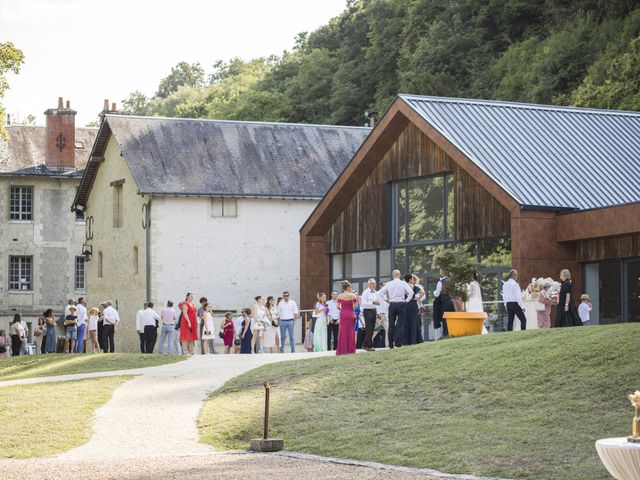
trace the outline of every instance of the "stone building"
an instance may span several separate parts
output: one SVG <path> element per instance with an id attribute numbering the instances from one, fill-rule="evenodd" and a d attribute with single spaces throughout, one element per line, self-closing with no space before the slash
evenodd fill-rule
<path id="1" fill-rule="evenodd" d="M 295 299 L 299 294 L 299 265 L 298 230 L 370 131 L 365 128 L 105 115 L 72 208 L 84 210 L 87 219 L 91 256 L 86 268 L 88 302 L 93 305 L 110 298 L 116 304 L 123 322 L 116 336 L 116 348 L 133 351 L 139 347 L 134 323 L 135 313 L 147 299 L 153 300 L 158 311 L 169 299 L 177 305 L 188 291 L 197 297 L 206 296 L 216 311 L 234 310 L 251 305 L 255 295 L 278 295 L 287 288 Z"/>
<path id="2" fill-rule="evenodd" d="M 82 214 L 70 211 L 69 206 L 73 199 L 97 132 L 97 129 L 75 128 L 75 111 L 60 98 L 57 107 L 46 111 L 46 126 L 8 125 L 8 140 L 0 140 L 0 328 L 7 328 L 15 313 L 20 312 L 28 323 L 34 323 L 46 308 L 52 308 L 60 315 L 68 298 L 85 294 L 84 260 L 81 251 L 85 236 L 85 223 Z"/>
<path id="3" fill-rule="evenodd" d="M 307 303 L 318 289 L 329 289 L 345 277 L 362 288 L 368 277 L 387 279 L 393 267 L 419 274 L 431 293 L 438 278 L 432 264 L 434 246 L 460 244 L 476 257 L 481 268 L 484 300 L 501 303 L 500 290 L 505 271 L 517 267 L 523 288 L 532 277 L 551 276 L 557 280 L 561 269 L 568 268 L 573 273 L 574 293 L 588 292 L 593 302 L 592 321 L 599 324 L 640 320 L 640 113 L 462 99 L 402 95 L 397 98 L 301 229 L 301 296 Z"/>

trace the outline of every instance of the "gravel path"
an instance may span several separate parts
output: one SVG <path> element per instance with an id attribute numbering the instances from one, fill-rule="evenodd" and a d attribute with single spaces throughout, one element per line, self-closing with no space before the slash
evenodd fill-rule
<path id="1" fill-rule="evenodd" d="M 438 478 L 469 480 L 475 477 L 443 474 L 439 472 L 344 461 L 294 453 L 264 454 L 249 452 L 215 452 L 210 446 L 199 443 L 197 420 L 202 403 L 210 392 L 220 387 L 228 380 L 249 370 L 268 363 L 334 354 L 327 352 L 319 354 L 305 353 L 289 354 L 237 355 L 197 355 L 183 362 L 137 370 L 61 376 L 0 382 L 0 387 L 5 385 L 63 381 L 126 374 L 141 374 L 117 388 L 111 400 L 95 412 L 93 435 L 88 443 L 57 456 L 33 459 L 0 461 L 0 478 L 44 480 L 65 478 L 95 480 L 109 479 L 142 480 L 182 479 L 197 480 L 214 478 L 251 480 L 255 478 L 283 480 L 305 478 L 314 479 L 353 479 L 361 476 L 370 479 L 419 479 L 432 480 Z"/>

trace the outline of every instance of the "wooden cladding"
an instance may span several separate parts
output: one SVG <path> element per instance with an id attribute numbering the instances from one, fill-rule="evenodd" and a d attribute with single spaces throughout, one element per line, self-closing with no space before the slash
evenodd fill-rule
<path id="1" fill-rule="evenodd" d="M 455 238 L 461 240 L 510 235 L 510 213 L 475 180 L 463 170 L 439 147 L 416 126 L 410 122 L 376 167 L 370 174 L 325 236 L 326 250 L 330 253 L 350 252 L 390 248 L 391 197 L 391 183 L 405 179 L 453 172 L 455 183 Z"/>
<path id="2" fill-rule="evenodd" d="M 454 170 L 454 181 L 455 185 L 454 196 L 455 212 L 454 216 L 455 226 L 455 239 L 463 241 L 476 239 L 507 236 L 511 236 L 511 219 L 510 212 L 472 177 L 456 164 Z"/>
<path id="3" fill-rule="evenodd" d="M 640 233 L 616 237 L 577 241 L 577 262 L 585 262 L 606 260 L 640 256 Z"/>

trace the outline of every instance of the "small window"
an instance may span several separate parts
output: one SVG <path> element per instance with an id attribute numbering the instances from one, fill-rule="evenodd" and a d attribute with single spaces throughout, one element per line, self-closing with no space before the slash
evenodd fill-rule
<path id="1" fill-rule="evenodd" d="M 139 260 L 138 247 L 134 245 L 133 250 L 133 273 L 138 275 L 139 271 Z"/>
<path id="2" fill-rule="evenodd" d="M 32 209 L 33 187 L 29 186 L 11 186 L 10 193 L 10 220 L 32 220 Z"/>
<path id="3" fill-rule="evenodd" d="M 84 149 L 84 145 L 82 141 L 75 141 L 75 148 L 78 149 Z"/>
<path id="4" fill-rule="evenodd" d="M 32 286 L 33 262 L 31 256 L 10 256 L 9 288 L 9 290 L 18 291 L 32 291 Z"/>
<path id="5" fill-rule="evenodd" d="M 122 220 L 123 202 L 122 198 L 123 186 L 122 184 L 113 185 L 113 227 L 118 228 L 122 227 Z"/>
<path id="6" fill-rule="evenodd" d="M 211 198 L 211 217 L 237 217 L 237 199 L 233 198 Z"/>
<path id="7" fill-rule="evenodd" d="M 85 214 L 82 210 L 78 209 L 76 209 L 75 212 L 75 221 L 78 222 L 84 222 L 85 220 Z"/>
<path id="8" fill-rule="evenodd" d="M 85 256 L 75 256 L 75 291 L 85 291 Z"/>
<path id="9" fill-rule="evenodd" d="M 97 274 L 98 278 L 102 278 L 103 276 L 103 254 L 100 250 L 100 252 L 98 252 L 98 263 L 97 270 L 98 270 Z"/>

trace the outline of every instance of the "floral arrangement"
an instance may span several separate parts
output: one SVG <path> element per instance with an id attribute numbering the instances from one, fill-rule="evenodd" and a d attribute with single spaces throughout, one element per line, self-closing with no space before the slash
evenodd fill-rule
<path id="1" fill-rule="evenodd" d="M 549 282 L 551 285 L 549 292 L 551 297 L 558 296 L 561 286 L 560 282 L 555 281 L 551 278 L 547 277 L 548 278 L 539 277 L 541 278 L 532 278 L 531 282 L 526 289 L 522 291 L 522 297 L 524 301 L 531 300 L 537 300 L 541 291 L 542 291 L 543 287 L 546 282 Z"/>

